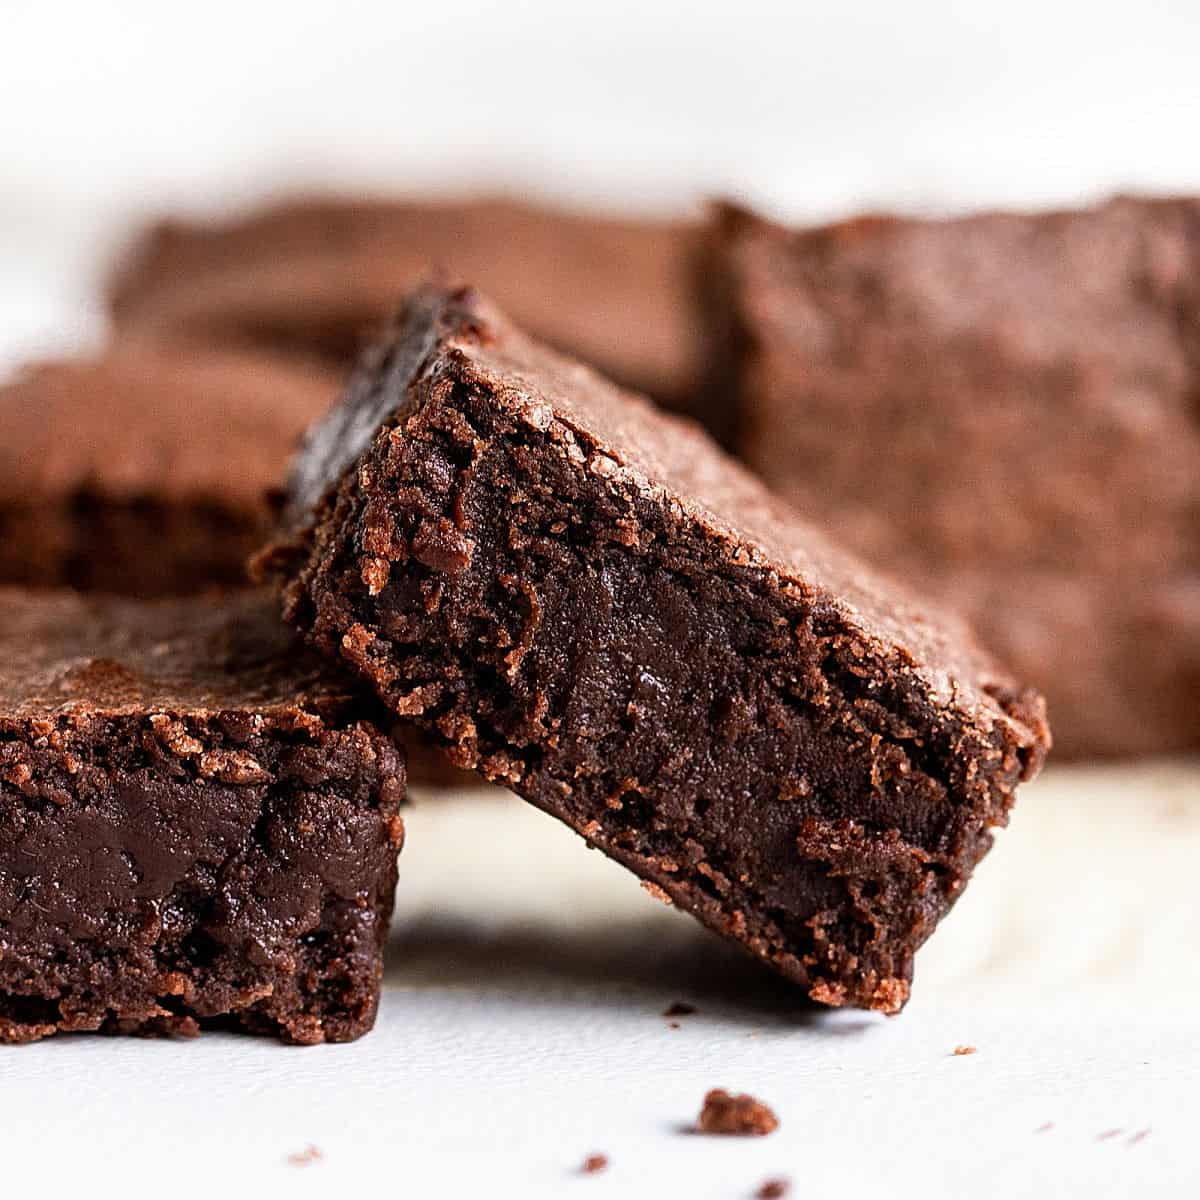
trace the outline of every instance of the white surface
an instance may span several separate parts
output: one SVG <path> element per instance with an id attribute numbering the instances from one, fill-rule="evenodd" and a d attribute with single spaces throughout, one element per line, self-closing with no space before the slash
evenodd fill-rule
<path id="1" fill-rule="evenodd" d="M 385 1187 L 396 1195 L 748 1197 L 766 1177 L 790 1176 L 796 1196 L 1195 1196 L 1200 1176 L 1195 1144 L 1200 938 L 1193 868 L 1200 851 L 1200 764 L 1135 769 L 1053 770 L 1026 791 L 1011 829 L 919 960 L 913 1001 L 900 1017 L 796 1011 L 793 995 L 685 917 L 649 898 L 629 876 L 548 818 L 499 791 L 420 803 L 412 810 L 381 1016 L 375 1033 L 351 1046 L 298 1049 L 216 1033 L 181 1043 L 67 1037 L 0 1053 L 0 1137 L 5 1147 L 5 1194 L 41 1195 L 48 1163 L 63 1188 L 101 1178 L 176 1195 L 244 1187 L 338 1196 L 353 1182 Z M 709 1139 L 687 1132 L 710 1086 L 752 1091 L 776 1108 L 782 1128 L 764 1139 Z M 611 1157 L 607 1173 L 583 1178 L 577 1167 L 593 1151 Z M 699 1007 L 673 1030 L 661 1011 L 677 999 Z M 312 1145 L 322 1157 L 302 1167 L 288 1160 Z"/>
<path id="2" fill-rule="evenodd" d="M 418 808 L 402 863 L 399 919 L 378 1030 L 354 1046 L 298 1050 L 217 1034 L 186 1044 L 76 1038 L 0 1052 L 0 1142 L 5 1196 L 40 1196 L 95 1183 L 111 1193 L 184 1196 L 250 1187 L 326 1196 L 356 1182 L 393 1195 L 748 1197 L 767 1176 L 790 1175 L 794 1197 L 1195 1196 L 1200 1189 L 1195 1139 L 1200 997 L 1200 767 L 1052 773 L 1023 796 L 1013 827 L 919 962 L 913 1003 L 899 1019 L 792 1013 L 781 991 L 537 812 L 497 797 Z M 299 3 L 5 0 L 0 7 L 0 365 L 41 349 L 88 344 L 104 334 L 97 286 L 106 260 L 143 213 L 175 207 L 217 213 L 291 186 L 431 190 L 465 185 L 518 187 L 570 201 L 672 210 L 729 191 L 801 218 L 871 205 L 931 208 L 1075 201 L 1117 189 L 1200 189 L 1199 9 L 1193 0 L 856 3 L 564 3 L 554 0 Z M 764 1140 L 711 1141 L 681 1133 L 711 1085 L 750 1090 L 776 1106 L 783 1128 Z M 678 998 L 702 1009 L 672 1031 L 660 1011 Z M 608 1173 L 583 1179 L 575 1167 L 596 1150 L 612 1158 Z M 312 1143 L 324 1156 L 305 1167 L 287 1161 Z"/>

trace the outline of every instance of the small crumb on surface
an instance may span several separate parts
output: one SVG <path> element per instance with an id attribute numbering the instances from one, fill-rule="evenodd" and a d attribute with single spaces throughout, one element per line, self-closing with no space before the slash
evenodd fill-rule
<path id="1" fill-rule="evenodd" d="M 686 1002 L 675 1001 L 661 1014 L 665 1017 L 673 1017 L 691 1015 L 698 1011 L 695 1006 Z"/>
<path id="2" fill-rule="evenodd" d="M 585 1158 L 579 1170 L 585 1174 L 594 1174 L 599 1173 L 607 1169 L 609 1165 L 609 1160 L 606 1154 L 592 1154 Z"/>
<path id="3" fill-rule="evenodd" d="M 956 1045 L 953 1051 L 953 1056 L 967 1056 L 977 1053 L 977 1048 L 972 1045 Z"/>
<path id="4" fill-rule="evenodd" d="M 322 1159 L 323 1155 L 319 1148 L 310 1144 L 305 1150 L 288 1155 L 287 1162 L 294 1166 L 308 1166 Z"/>
<path id="5" fill-rule="evenodd" d="M 698 1132 L 709 1134 L 751 1136 L 762 1136 L 772 1132 L 779 1127 L 779 1120 L 769 1106 L 749 1094 L 734 1095 L 720 1088 L 710 1090 L 706 1095 L 696 1126 Z"/>
<path id="6" fill-rule="evenodd" d="M 677 1030 L 681 1028 L 681 1023 L 677 1021 L 669 1021 L 668 1025 L 670 1029 Z"/>
<path id="7" fill-rule="evenodd" d="M 756 1200 L 778 1200 L 787 1195 L 791 1187 L 790 1180 L 783 1178 L 774 1178 L 764 1181 L 755 1194 Z"/>

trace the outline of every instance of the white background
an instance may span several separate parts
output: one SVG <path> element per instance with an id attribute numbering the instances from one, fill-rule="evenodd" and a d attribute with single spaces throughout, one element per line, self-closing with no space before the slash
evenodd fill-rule
<path id="1" fill-rule="evenodd" d="M 1200 189 L 1200 10 L 1193 0 L 1082 0 L 769 2 L 765 0 L 322 0 L 207 0 L 203 5 L 141 0 L 0 0 L 0 318 L 7 345 L 35 345 L 63 335 L 65 313 L 82 332 L 95 333 L 94 284 L 110 245 L 145 212 L 180 208 L 215 212 L 291 186 L 442 190 L 463 185 L 504 185 L 582 203 L 674 210 L 713 193 L 735 193 L 793 217 L 825 216 L 866 204 L 929 208 L 1073 201 L 1119 189 Z"/>
<path id="2" fill-rule="evenodd" d="M 1025 794 L 1013 826 L 919 963 L 914 1002 L 900 1018 L 796 1015 L 776 990 L 538 813 L 497 797 L 426 804 L 412 815 L 380 1028 L 355 1046 L 297 1050 L 215 1034 L 185 1045 L 72 1038 L 0 1053 L 0 1137 L 5 1195 L 53 1195 L 56 1185 L 186 1195 L 244 1184 L 323 1196 L 354 1182 L 399 1195 L 749 1196 L 766 1176 L 789 1175 L 796 1196 L 1194 1196 L 1200 1188 L 1196 1139 L 1200 982 L 1200 769 L 1180 764 L 1051 772 Z M 174 209 L 215 214 L 294 187 L 423 191 L 502 186 L 587 205 L 677 212 L 724 191 L 802 219 L 878 205 L 927 210 L 1071 202 L 1119 190 L 1200 190 L 1200 7 L 1190 0 L 1137 3 L 762 3 L 371 2 L 303 3 L 0 0 L 0 359 L 103 338 L 98 286 L 106 263 L 144 214 Z M 783 1128 L 762 1141 L 709 1141 L 682 1132 L 710 1085 L 754 1090 L 778 1109 Z M 659 1011 L 676 998 L 701 1008 L 672 1031 Z M 612 1157 L 608 1173 L 584 1179 L 573 1169 L 594 1150 Z M 305 1167 L 287 1161 L 312 1143 L 323 1156 Z"/>

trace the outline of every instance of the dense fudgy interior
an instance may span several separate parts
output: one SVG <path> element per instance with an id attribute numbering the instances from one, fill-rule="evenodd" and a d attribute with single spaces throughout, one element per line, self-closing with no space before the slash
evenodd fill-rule
<path id="1" fill-rule="evenodd" d="M 350 1040 L 372 1027 L 378 998 L 382 947 L 392 903 L 402 828 L 397 808 L 403 793 L 403 769 L 392 744 L 365 725 L 328 729 L 312 714 L 263 715 L 242 711 L 225 713 L 88 716 L 0 724 L 0 1041 L 30 1041 L 59 1031 L 194 1032 L 205 1023 L 231 1023 L 300 1043 Z"/>
<path id="2" fill-rule="evenodd" d="M 446 740 L 456 761 L 508 786 L 566 822 L 694 913 L 801 983 L 819 1000 L 896 1011 L 907 997 L 913 953 L 951 904 L 1006 813 L 1013 787 L 1029 764 L 996 723 L 990 729 L 933 700 L 910 673 L 880 659 L 830 599 L 784 586 L 768 569 L 741 564 L 661 490 L 613 488 L 591 458 L 583 433 L 569 446 L 507 413 L 502 399 L 478 385 L 425 380 L 414 386 L 414 398 L 325 504 L 307 566 L 289 592 L 290 616 L 372 679 L 389 705 Z"/>

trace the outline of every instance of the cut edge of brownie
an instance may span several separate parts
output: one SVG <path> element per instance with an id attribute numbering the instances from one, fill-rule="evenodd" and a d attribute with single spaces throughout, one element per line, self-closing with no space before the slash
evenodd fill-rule
<path id="1" fill-rule="evenodd" d="M 203 1028 L 239 1028 L 298 1044 L 351 1041 L 372 1028 L 379 1002 L 383 946 L 392 909 L 403 830 L 404 769 L 402 752 L 375 727 L 375 703 L 360 700 L 334 676 L 307 673 L 289 662 L 284 692 L 257 703 L 236 691 L 229 707 L 191 695 L 175 706 L 155 693 L 141 703 L 136 662 L 99 646 L 94 657 L 65 656 L 46 679 L 62 703 L 46 706 L 41 691 L 17 698 L 0 717 L 0 1043 L 25 1043 L 57 1033 L 87 1032 L 196 1034 Z M 165 604 L 99 600 L 0 588 L 0 605 L 58 606 L 60 618 L 110 608 L 126 616 L 168 610 Z M 243 619 L 261 613 L 261 598 L 232 597 L 239 642 L 254 632 Z M 265 655 L 250 666 L 258 689 L 270 662 Z M 224 669 L 207 664 L 206 684 Z M 194 602 L 167 602 L 179 614 Z"/>
<path id="2" fill-rule="evenodd" d="M 585 389 L 608 384 L 523 340 L 472 293 L 425 290 L 410 300 L 398 340 L 372 354 L 341 406 L 314 432 L 294 477 L 289 517 L 299 532 L 259 563 L 284 575 L 284 613 L 325 652 L 339 655 L 373 683 L 389 707 L 442 739 L 454 761 L 508 787 L 559 818 L 701 919 L 806 988 L 815 1000 L 898 1012 L 908 997 L 913 954 L 949 908 L 1006 817 L 1016 783 L 1035 774 L 1049 742 L 1040 697 L 1015 687 L 973 648 L 964 657 L 977 682 L 924 668 L 903 646 L 870 633 L 856 608 L 797 577 L 787 578 L 767 554 L 655 482 L 536 393 L 536 363 L 554 363 Z M 687 424 L 661 417 L 682 442 L 697 436 Z"/>

